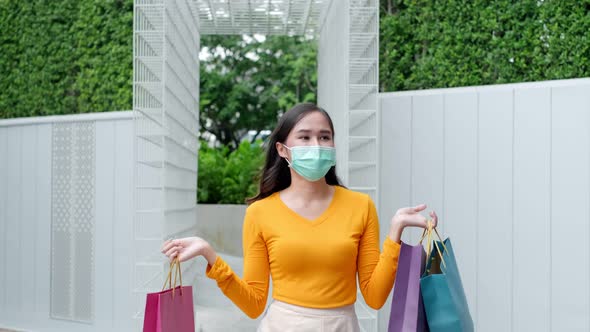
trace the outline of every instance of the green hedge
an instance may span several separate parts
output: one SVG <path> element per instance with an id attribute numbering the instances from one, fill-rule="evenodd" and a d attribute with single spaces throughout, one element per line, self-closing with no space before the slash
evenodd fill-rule
<path id="1" fill-rule="evenodd" d="M 217 148 L 208 147 L 206 143 L 202 141 L 199 153 L 198 180 L 198 184 L 197 199 L 198 203 L 215 204 L 244 204 L 246 198 L 256 195 L 258 185 L 257 178 L 263 165 L 265 154 L 260 142 L 252 144 L 246 141 L 241 143 L 237 149 L 231 152 L 227 147 Z"/>
<path id="2" fill-rule="evenodd" d="M 484 1 L 456 0 L 435 1 L 427 0 L 380 0 L 380 90 L 392 91 L 587 77 L 590 71 L 590 0 L 523 0 L 519 1 L 503 0 Z M 132 0 L 34 0 L 28 1 L 0 0 L 0 114 L 0 118 L 57 114 L 97 112 L 132 109 Z"/>
<path id="3" fill-rule="evenodd" d="M 563 0 L 496 0 L 492 1 L 450 0 L 441 1 L 419 0 L 410 1 L 396 0 L 381 0 L 380 39 L 380 90 L 393 91 L 535 81 L 584 77 L 590 76 L 590 0 L 567 1 Z"/>
<path id="4" fill-rule="evenodd" d="M 0 0 L 0 118 L 127 110 L 132 108 L 132 32 L 133 0 L 43 0 L 20 1 Z"/>

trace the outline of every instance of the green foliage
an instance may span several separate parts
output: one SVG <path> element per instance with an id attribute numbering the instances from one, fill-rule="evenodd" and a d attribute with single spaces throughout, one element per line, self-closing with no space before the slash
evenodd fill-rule
<path id="1" fill-rule="evenodd" d="M 590 76 L 590 0 L 524 0 L 520 1 L 502 0 L 485 1 L 451 0 L 440 1 L 418 0 L 380 0 L 380 82 L 382 91 L 391 91 L 586 77 Z M 124 110 L 132 108 L 132 20 L 133 0 L 0 0 L 0 118 Z M 264 41 L 254 40 L 247 42 L 240 36 L 203 36 L 202 46 L 216 49 L 211 58 L 201 62 L 201 93 L 202 127 L 233 149 L 247 129 L 262 130 L 272 128 L 279 114 L 298 102 L 316 100 L 316 44 L 297 38 L 273 36 Z"/>
<path id="2" fill-rule="evenodd" d="M 128 110 L 132 109 L 132 79 L 133 75 L 132 56 L 133 56 L 132 43 L 133 0 L 94 0 L 80 2 L 80 14 L 74 25 L 74 29 L 76 37 L 76 65 L 77 75 L 75 87 L 79 93 L 77 100 L 77 111 L 81 113 L 107 111 Z"/>
<path id="3" fill-rule="evenodd" d="M 264 152 L 260 140 L 254 144 L 244 140 L 234 151 L 230 151 L 227 147 L 217 148 L 208 147 L 205 142 L 202 142 L 199 154 L 198 183 L 197 199 L 198 203 L 219 204 L 244 204 L 247 197 L 255 196 L 257 190 L 256 177 L 259 173 L 263 165 L 264 159 Z"/>
<path id="4" fill-rule="evenodd" d="M 50 0 L 13 1 L 3 0 L 0 4 L 0 108 L 0 118 L 95 112 L 131 109 L 132 91 L 132 0 Z"/>
<path id="5" fill-rule="evenodd" d="M 226 157 L 229 152 L 227 148 L 214 148 L 208 147 L 206 142 L 202 141 L 198 157 L 198 174 L 197 201 L 200 203 L 215 203 L 220 202 L 222 198 L 220 185 L 223 183 L 224 169 L 227 161 Z"/>
<path id="6" fill-rule="evenodd" d="M 203 36 L 201 46 L 211 54 L 208 58 L 201 61 L 200 72 L 200 114 L 201 128 L 211 134 L 215 135 L 220 142 L 231 149 L 237 147 L 243 135 L 249 130 L 261 131 L 273 129 L 279 115 L 298 102 L 315 101 L 317 76 L 316 63 L 316 47 L 315 42 L 293 37 L 279 36 L 268 37 L 264 40 L 239 36 Z M 252 140 L 258 139 L 255 134 Z"/>
<path id="7" fill-rule="evenodd" d="M 586 77 L 590 75 L 590 1 L 542 0 L 529 0 L 515 1 L 505 0 L 483 1 L 453 0 L 439 1 L 417 0 L 412 1 L 396 0 L 381 0 L 380 39 L 380 91 L 393 91 L 492 84 Z"/>

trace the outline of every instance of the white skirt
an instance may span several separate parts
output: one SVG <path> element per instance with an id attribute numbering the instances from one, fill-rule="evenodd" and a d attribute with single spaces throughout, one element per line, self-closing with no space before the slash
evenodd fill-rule
<path id="1" fill-rule="evenodd" d="M 280 301 L 274 300 L 269 307 L 264 315 L 256 332 L 330 332 L 334 331 L 343 332 L 360 332 L 360 328 L 354 307 L 354 304 L 338 308 L 322 309 L 308 308 L 290 304 Z"/>

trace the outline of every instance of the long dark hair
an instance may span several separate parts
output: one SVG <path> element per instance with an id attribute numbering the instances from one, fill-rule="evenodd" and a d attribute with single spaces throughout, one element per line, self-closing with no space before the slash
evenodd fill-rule
<path id="1" fill-rule="evenodd" d="M 261 173 L 259 187 L 259 191 L 257 195 L 246 200 L 247 204 L 251 204 L 269 196 L 276 192 L 286 189 L 291 184 L 291 174 L 287 163 L 278 153 L 276 146 L 277 142 L 284 143 L 294 126 L 305 116 L 313 112 L 319 112 L 323 114 L 328 121 L 334 137 L 334 128 L 333 123 L 328 113 L 320 107 L 312 103 L 302 103 L 296 105 L 280 117 L 278 124 L 268 139 L 265 164 Z M 326 181 L 329 185 L 342 185 L 336 174 L 335 166 L 332 166 L 325 177 Z"/>

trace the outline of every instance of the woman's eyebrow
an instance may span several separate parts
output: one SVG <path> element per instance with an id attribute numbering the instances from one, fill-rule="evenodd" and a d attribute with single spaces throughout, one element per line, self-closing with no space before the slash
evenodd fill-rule
<path id="1" fill-rule="evenodd" d="M 313 131 L 309 129 L 300 129 L 296 131 L 298 132 L 296 133 L 310 133 Z M 323 129 L 319 131 L 321 134 L 332 134 L 331 130 L 325 129 Z"/>

